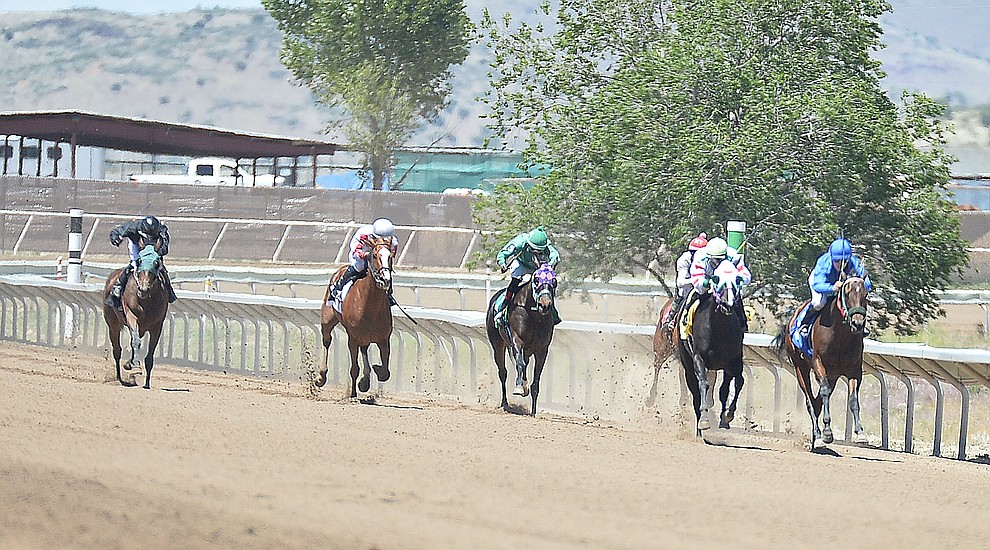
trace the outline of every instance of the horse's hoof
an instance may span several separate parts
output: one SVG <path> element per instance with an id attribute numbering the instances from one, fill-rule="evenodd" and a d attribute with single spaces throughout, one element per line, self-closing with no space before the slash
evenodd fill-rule
<path id="1" fill-rule="evenodd" d="M 853 442 L 859 444 L 864 444 L 868 442 L 868 438 L 865 433 L 860 432 L 862 433 L 854 434 L 853 438 Z"/>
<path id="2" fill-rule="evenodd" d="M 710 429 L 711 425 L 709 420 L 706 416 L 702 416 L 699 420 L 697 425 L 697 429 L 702 431 Z"/>
<path id="3" fill-rule="evenodd" d="M 518 385 L 514 388 L 513 392 L 513 396 L 520 396 L 525 397 L 528 393 L 522 385 Z"/>
<path id="4" fill-rule="evenodd" d="M 824 448 L 827 444 L 820 438 L 816 438 L 813 443 L 812 446 L 812 450 Z"/>
<path id="5" fill-rule="evenodd" d="M 730 429 L 730 422 L 723 420 L 719 422 L 719 428 L 722 429 Z"/>
<path id="6" fill-rule="evenodd" d="M 390 377 L 390 372 L 387 366 L 377 365 L 372 366 L 378 380 L 383 383 L 388 381 Z"/>
<path id="7" fill-rule="evenodd" d="M 365 392 L 369 391 L 370 387 L 370 381 L 368 377 L 364 377 L 359 380 L 358 385 L 358 390 L 361 392 Z"/>
<path id="8" fill-rule="evenodd" d="M 133 364 L 129 362 L 127 362 L 121 366 L 122 369 L 126 371 L 131 371 L 133 368 Z"/>
<path id="9" fill-rule="evenodd" d="M 834 442 L 834 438 L 833 433 L 830 429 L 825 429 L 827 430 L 823 430 L 822 436 L 822 440 L 823 440 L 825 444 L 830 444 Z"/>

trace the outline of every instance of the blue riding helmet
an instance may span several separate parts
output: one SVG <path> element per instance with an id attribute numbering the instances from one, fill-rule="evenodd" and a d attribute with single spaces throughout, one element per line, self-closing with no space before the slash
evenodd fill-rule
<path id="1" fill-rule="evenodd" d="M 829 251 L 832 261 L 841 261 L 848 260 L 852 254 L 852 246 L 850 242 L 844 238 L 840 238 L 833 241 L 829 247 Z"/>

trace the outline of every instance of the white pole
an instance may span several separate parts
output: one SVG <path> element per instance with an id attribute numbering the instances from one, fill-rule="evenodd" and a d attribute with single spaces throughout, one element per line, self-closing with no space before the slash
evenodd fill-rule
<path id="1" fill-rule="evenodd" d="M 68 240 L 68 246 L 69 256 L 67 274 L 67 280 L 71 283 L 82 283 L 82 253 L 83 241 L 82 234 L 83 210 L 74 208 L 70 210 L 70 220 Z"/>

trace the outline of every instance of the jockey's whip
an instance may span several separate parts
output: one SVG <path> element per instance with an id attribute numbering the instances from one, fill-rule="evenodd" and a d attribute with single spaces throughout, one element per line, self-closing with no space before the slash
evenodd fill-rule
<path id="1" fill-rule="evenodd" d="M 397 306 L 402 313 L 411 321 L 416 325 L 418 325 L 418 321 L 409 315 L 402 307 L 394 298 L 390 293 L 389 297 L 391 304 Z"/>

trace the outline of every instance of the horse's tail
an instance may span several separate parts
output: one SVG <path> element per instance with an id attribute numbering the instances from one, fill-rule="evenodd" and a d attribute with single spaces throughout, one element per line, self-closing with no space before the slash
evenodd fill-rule
<path id="1" fill-rule="evenodd" d="M 786 322 L 785 322 L 778 325 L 778 331 L 770 343 L 770 348 L 777 357 L 782 363 L 786 363 L 788 359 L 784 349 L 786 339 L 788 338 L 788 327 Z"/>

